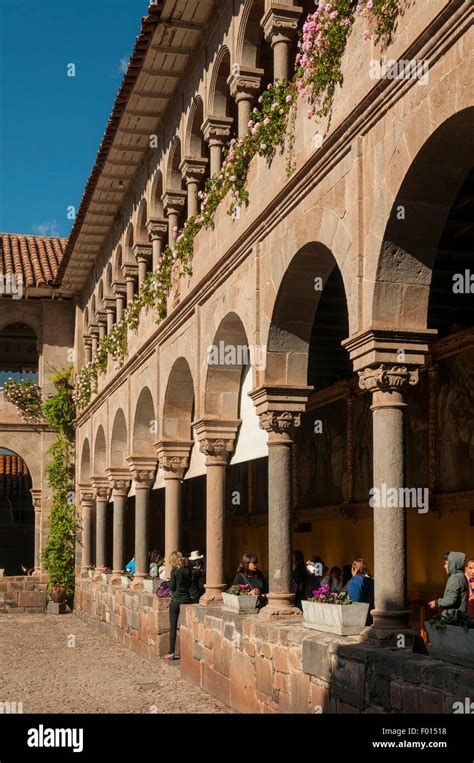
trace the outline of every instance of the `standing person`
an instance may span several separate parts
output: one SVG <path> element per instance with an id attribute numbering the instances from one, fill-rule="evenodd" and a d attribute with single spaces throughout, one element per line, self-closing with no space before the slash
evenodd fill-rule
<path id="1" fill-rule="evenodd" d="M 329 577 L 330 593 L 340 593 L 343 588 L 343 577 L 341 569 L 337 566 L 333 566 L 329 573 Z"/>
<path id="2" fill-rule="evenodd" d="M 355 559 L 352 565 L 352 577 L 349 581 L 347 587 L 347 592 L 350 599 L 355 602 L 360 602 L 369 603 L 369 609 L 366 622 L 366 626 L 372 624 L 371 610 L 375 608 L 374 601 L 374 579 L 371 577 L 367 563 L 363 558 Z"/>
<path id="3" fill-rule="evenodd" d="M 245 585 L 249 586 L 249 593 L 255 595 L 260 595 L 266 593 L 266 582 L 261 572 L 258 568 L 258 559 L 256 555 L 251 553 L 245 553 L 243 557 L 234 580 L 234 585 Z"/>
<path id="4" fill-rule="evenodd" d="M 175 654 L 176 641 L 179 615 L 181 604 L 190 604 L 193 597 L 193 586 L 194 584 L 192 568 L 187 558 L 182 555 L 178 550 L 170 554 L 169 561 L 171 568 L 171 574 L 168 586 L 172 593 L 169 609 L 170 627 L 170 649 L 168 654 L 163 657 L 166 661 L 179 659 Z"/>
<path id="5" fill-rule="evenodd" d="M 469 598 L 468 599 L 468 614 L 472 617 L 474 617 L 474 558 L 470 558 L 466 560 L 465 569 L 465 576 L 467 581 Z"/>
<path id="6" fill-rule="evenodd" d="M 205 591 L 205 563 L 204 556 L 200 554 L 199 550 L 195 550 L 190 554 L 189 560 L 193 567 L 194 577 L 198 593 L 197 595 L 199 599 L 204 593 Z"/>
<path id="7" fill-rule="evenodd" d="M 448 578 L 443 597 L 428 602 L 428 606 L 432 609 L 439 607 L 442 611 L 442 615 L 454 614 L 458 610 L 463 613 L 467 613 L 468 593 L 468 586 L 464 571 L 465 563 L 465 554 L 461 552 L 455 552 L 451 551 L 444 554 L 444 568 Z"/>
<path id="8" fill-rule="evenodd" d="M 163 566 L 164 560 L 164 555 L 162 551 L 154 550 L 150 552 L 149 558 L 150 562 L 149 567 L 149 573 L 150 577 L 155 578 L 159 577 L 161 567 Z"/>
<path id="9" fill-rule="evenodd" d="M 303 552 L 299 550 L 295 550 L 292 554 L 292 564 L 293 570 L 292 575 L 293 585 L 295 596 L 295 605 L 302 611 L 302 601 L 307 598 L 310 579 L 310 574 L 306 565 Z"/>

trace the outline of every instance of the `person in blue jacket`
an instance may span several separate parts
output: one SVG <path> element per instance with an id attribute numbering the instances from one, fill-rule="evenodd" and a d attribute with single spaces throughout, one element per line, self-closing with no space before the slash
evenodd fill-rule
<path id="1" fill-rule="evenodd" d="M 374 599 L 374 580 L 370 575 L 367 563 L 363 558 L 355 559 L 352 565 L 352 576 L 347 585 L 347 592 L 351 600 L 355 602 L 360 602 L 369 603 L 369 609 L 366 622 L 366 626 L 372 624 L 371 610 L 375 608 Z"/>
<path id="2" fill-rule="evenodd" d="M 125 568 L 127 572 L 131 573 L 131 574 L 135 575 L 136 569 L 136 564 L 134 556 L 127 564 Z"/>

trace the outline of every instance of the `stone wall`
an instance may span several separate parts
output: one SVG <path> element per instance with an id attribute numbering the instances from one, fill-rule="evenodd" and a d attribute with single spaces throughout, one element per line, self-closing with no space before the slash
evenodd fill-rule
<path id="1" fill-rule="evenodd" d="M 34 576 L 8 576 L 0 577 L 0 613 L 44 613 L 49 597 L 47 591 L 47 575 L 36 575 Z"/>
<path id="2" fill-rule="evenodd" d="M 453 702 L 474 696 L 474 671 L 400 649 L 384 650 L 368 647 L 359 643 L 358 637 L 339 637 L 309 630 L 294 622 L 263 622 L 256 616 L 234 614 L 195 605 L 187 608 L 185 625 L 180 628 L 182 676 L 194 682 L 239 712 L 292 713 L 451 713 Z"/>
<path id="3" fill-rule="evenodd" d="M 87 578 L 76 578 L 74 613 L 115 640 L 151 660 L 165 655 L 169 649 L 169 618 L 168 611 L 170 599 L 159 599 L 153 594 Z"/>

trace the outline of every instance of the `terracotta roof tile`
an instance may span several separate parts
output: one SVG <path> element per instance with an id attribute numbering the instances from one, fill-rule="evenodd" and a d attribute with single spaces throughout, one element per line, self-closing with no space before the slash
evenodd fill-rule
<path id="1" fill-rule="evenodd" d="M 56 278 L 60 264 L 64 255 L 67 239 L 54 237 L 0 233 L 0 276 L 15 274 L 22 277 L 25 285 L 31 287 L 36 287 L 56 284 Z"/>

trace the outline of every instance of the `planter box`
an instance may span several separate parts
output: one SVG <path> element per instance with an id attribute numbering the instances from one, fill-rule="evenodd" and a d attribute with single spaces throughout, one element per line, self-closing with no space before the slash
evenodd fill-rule
<path id="1" fill-rule="evenodd" d="M 158 587 L 156 579 L 144 579 L 143 582 L 145 592 L 154 593 L 157 587 Z"/>
<path id="2" fill-rule="evenodd" d="M 430 621 L 426 621 L 425 626 L 430 642 L 428 649 L 430 656 L 446 661 L 471 667 L 474 667 L 474 629 L 465 630 L 460 626 L 447 625 L 441 629 L 437 629 L 432 626 Z"/>
<path id="3" fill-rule="evenodd" d="M 222 609 L 225 611 L 236 612 L 255 612 L 258 599 L 258 595 L 245 595 L 239 596 L 232 594 L 222 593 L 223 601 Z"/>
<path id="4" fill-rule="evenodd" d="M 129 577 L 124 575 L 123 574 L 120 578 L 122 586 L 126 587 L 127 589 L 130 585 L 131 581 Z"/>
<path id="5" fill-rule="evenodd" d="M 91 580 L 93 578 L 95 574 L 95 570 L 89 569 L 88 572 L 88 576 Z"/>
<path id="6" fill-rule="evenodd" d="M 112 574 L 102 573 L 101 574 L 101 581 L 106 584 L 110 582 L 112 578 Z"/>
<path id="7" fill-rule="evenodd" d="M 360 634 L 365 626 L 369 607 L 368 603 L 353 602 L 352 604 L 344 605 L 328 604 L 309 601 L 302 601 L 303 611 L 303 626 L 312 629 L 344 636 Z"/>

